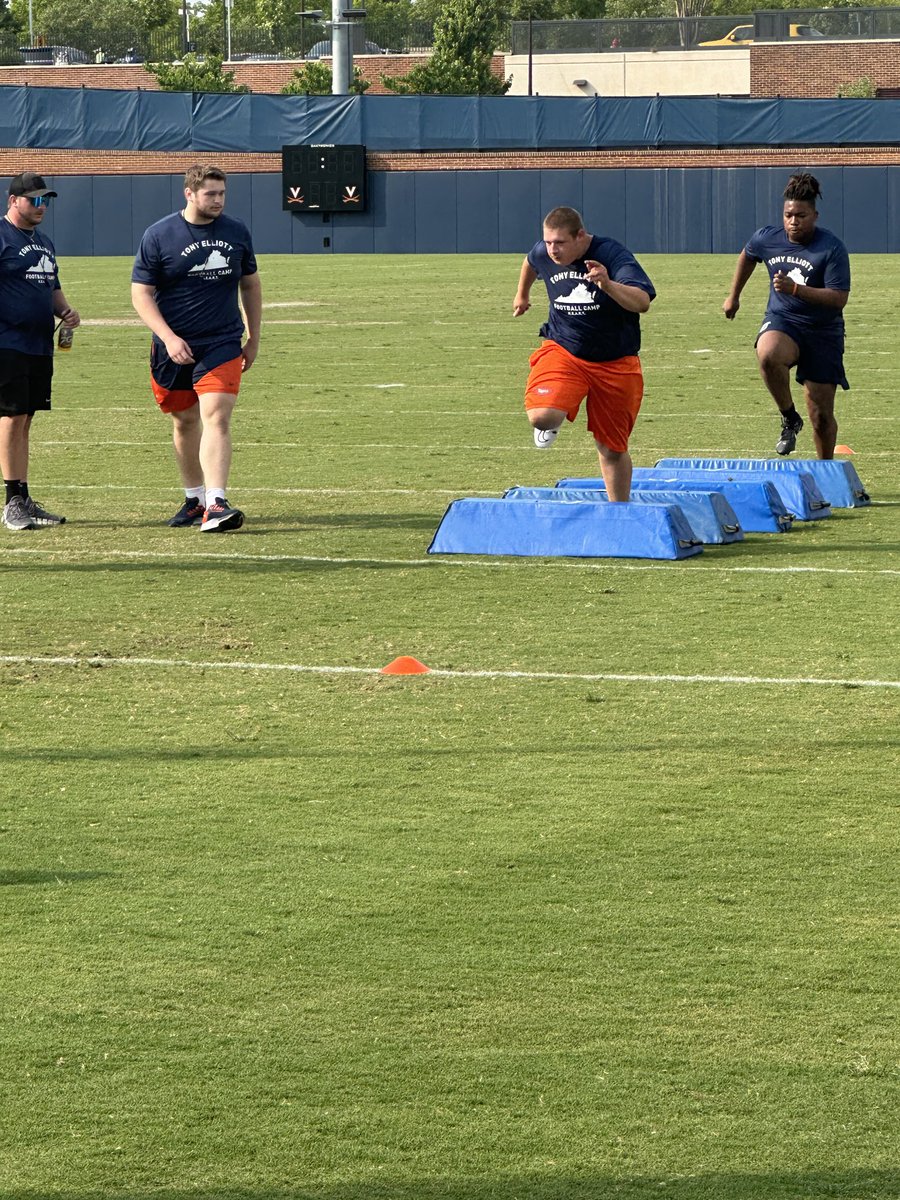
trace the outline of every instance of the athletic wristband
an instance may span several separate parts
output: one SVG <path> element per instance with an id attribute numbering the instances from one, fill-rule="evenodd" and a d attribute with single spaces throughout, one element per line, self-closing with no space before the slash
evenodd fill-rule
<path id="1" fill-rule="evenodd" d="M 793 288 L 792 295 L 796 297 L 798 289 L 798 285 L 796 281 L 795 280 L 793 283 Z"/>

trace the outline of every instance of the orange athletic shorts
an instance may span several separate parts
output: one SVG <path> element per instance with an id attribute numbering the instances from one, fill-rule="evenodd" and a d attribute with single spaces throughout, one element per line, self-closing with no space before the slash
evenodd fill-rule
<path id="1" fill-rule="evenodd" d="M 553 341 L 546 341 L 530 357 L 530 372 L 526 386 L 525 408 L 555 408 L 565 412 L 568 421 L 574 421 L 586 396 L 587 427 L 595 439 L 614 451 L 625 452 L 640 408 L 643 394 L 643 380 L 640 359 L 635 355 L 611 361 L 594 363 L 578 358 Z"/>
<path id="2" fill-rule="evenodd" d="M 151 384 L 154 396 L 161 411 L 165 413 L 173 413 L 187 410 L 197 403 L 201 394 L 222 393 L 236 396 L 239 392 L 243 368 L 243 357 L 239 356 L 214 368 L 195 381 L 191 389 L 165 389 L 151 375 Z"/>

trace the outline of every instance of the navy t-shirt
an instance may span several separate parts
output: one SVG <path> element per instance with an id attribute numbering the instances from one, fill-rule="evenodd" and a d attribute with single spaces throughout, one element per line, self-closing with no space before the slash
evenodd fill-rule
<path id="1" fill-rule="evenodd" d="M 639 353 L 641 339 L 639 314 L 625 310 L 587 278 L 587 258 L 604 264 L 612 281 L 641 288 L 653 299 L 656 294 L 651 281 L 632 254 L 624 245 L 613 239 L 594 236 L 584 256 L 565 267 L 553 262 L 543 241 L 537 242 L 527 256 L 527 261 L 546 286 L 550 303 L 549 320 L 541 327 L 540 335 L 553 340 L 577 357 L 594 362 L 610 361 Z"/>
<path id="2" fill-rule="evenodd" d="M 54 315 L 54 292 L 60 289 L 55 251 L 52 243 L 37 230 L 29 234 L 19 229 L 6 219 L 0 219 L 0 348 L 38 356 L 51 356 L 53 351 Z"/>
<path id="3" fill-rule="evenodd" d="M 841 332 L 844 327 L 842 310 L 822 305 L 812 304 L 790 294 L 776 292 L 771 285 L 772 278 L 780 271 L 798 284 L 850 292 L 850 269 L 848 253 L 843 243 L 827 229 L 817 227 L 810 242 L 806 244 L 791 242 L 782 227 L 766 226 L 755 232 L 745 246 L 745 254 L 753 261 L 766 263 L 770 279 L 770 293 L 765 316 L 784 316 L 800 325 L 812 328 L 828 328 Z"/>
<path id="4" fill-rule="evenodd" d="M 162 219 L 146 229 L 133 266 L 132 282 L 154 286 L 156 302 L 167 324 L 197 352 L 199 347 L 222 341 L 240 340 L 244 329 L 238 298 L 240 278 L 257 272 L 250 232 L 242 221 L 222 214 L 210 223 L 199 225 L 189 224 L 180 211 Z"/>

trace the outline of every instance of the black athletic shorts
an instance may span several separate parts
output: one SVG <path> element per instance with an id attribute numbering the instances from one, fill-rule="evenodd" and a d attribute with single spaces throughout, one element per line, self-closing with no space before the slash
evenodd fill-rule
<path id="1" fill-rule="evenodd" d="M 30 355 L 16 350 L 0 349 L 0 416 L 20 416 L 51 408 L 51 383 L 53 372 L 53 359 L 51 355 L 44 356 Z"/>

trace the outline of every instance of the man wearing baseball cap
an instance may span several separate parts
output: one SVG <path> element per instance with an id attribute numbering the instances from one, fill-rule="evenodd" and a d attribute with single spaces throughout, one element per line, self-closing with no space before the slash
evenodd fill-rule
<path id="1" fill-rule="evenodd" d="M 72 330 L 81 322 L 78 313 L 71 308 L 60 287 L 55 250 L 50 240 L 39 232 L 51 199 L 58 196 L 38 173 L 27 171 L 15 176 L 9 184 L 7 213 L 0 223 L 0 461 L 6 493 L 1 523 L 9 530 L 20 531 L 61 524 L 66 520 L 46 511 L 28 494 L 29 439 L 30 429 L 35 412 L 50 410 L 53 367 L 53 339 L 55 318 Z"/>

